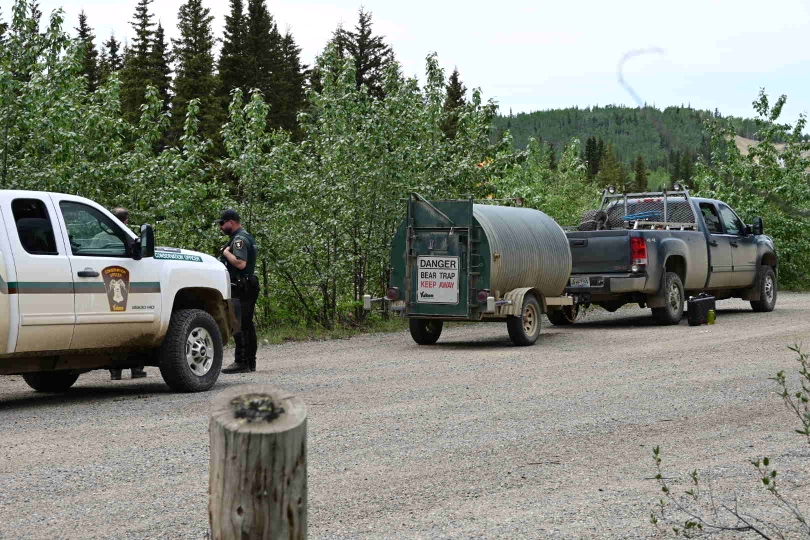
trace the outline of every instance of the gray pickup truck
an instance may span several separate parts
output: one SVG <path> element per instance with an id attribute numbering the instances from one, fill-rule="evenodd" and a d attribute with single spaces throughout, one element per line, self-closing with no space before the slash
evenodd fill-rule
<path id="1" fill-rule="evenodd" d="M 566 231 L 572 255 L 572 271 L 565 293 L 574 297 L 575 306 L 548 314 L 553 324 L 572 324 L 576 318 L 580 306 L 595 304 L 613 312 L 628 302 L 651 308 L 653 316 L 659 324 L 678 324 L 683 314 L 685 297 L 707 291 L 719 300 L 733 297 L 749 300 L 754 311 L 769 312 L 774 309 L 777 295 L 777 273 L 778 259 L 772 238 L 763 234 L 763 220 L 758 216 L 747 226 L 728 205 L 718 200 L 691 197 L 686 189 L 673 191 L 620 194 L 605 190 L 600 209 L 586 212 L 578 229 Z"/>

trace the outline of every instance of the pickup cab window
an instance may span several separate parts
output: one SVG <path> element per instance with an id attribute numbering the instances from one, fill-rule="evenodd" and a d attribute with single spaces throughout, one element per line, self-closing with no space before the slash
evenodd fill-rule
<path id="1" fill-rule="evenodd" d="M 720 212 L 723 224 L 725 226 L 726 234 L 733 235 L 741 235 L 743 231 L 743 224 L 737 216 L 728 206 L 721 204 L 720 207 Z"/>
<path id="2" fill-rule="evenodd" d="M 12 203 L 12 210 L 21 244 L 28 253 L 36 255 L 58 255 L 52 224 L 46 207 L 43 201 L 38 199 L 15 199 Z"/>
<path id="3" fill-rule="evenodd" d="M 70 241 L 70 247 L 73 255 L 111 257 L 124 257 L 128 256 L 127 241 L 127 236 L 109 217 L 92 207 L 84 204 L 67 201 L 61 201 L 59 205 L 66 225 Z"/>
<path id="4" fill-rule="evenodd" d="M 720 219 L 714 206 L 709 203 L 700 203 L 700 209 L 705 223 L 708 230 L 711 234 L 723 234 L 723 231 Z"/>

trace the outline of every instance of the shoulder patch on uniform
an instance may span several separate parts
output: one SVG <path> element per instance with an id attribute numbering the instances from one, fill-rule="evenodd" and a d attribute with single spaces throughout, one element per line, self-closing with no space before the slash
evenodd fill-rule
<path id="1" fill-rule="evenodd" d="M 244 241 L 240 239 L 234 242 L 234 245 L 235 249 L 242 249 L 244 245 Z"/>

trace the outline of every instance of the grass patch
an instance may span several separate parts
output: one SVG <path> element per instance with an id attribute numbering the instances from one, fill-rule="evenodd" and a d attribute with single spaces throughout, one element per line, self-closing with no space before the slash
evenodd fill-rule
<path id="1" fill-rule="evenodd" d="M 257 341 L 259 345 L 278 344 L 293 341 L 318 341 L 336 339 L 345 339 L 363 334 L 405 331 L 408 327 L 407 319 L 399 317 L 393 317 L 387 320 L 375 317 L 365 321 L 359 325 L 337 325 L 331 329 L 318 326 L 313 327 L 299 326 L 280 326 L 258 329 Z"/>

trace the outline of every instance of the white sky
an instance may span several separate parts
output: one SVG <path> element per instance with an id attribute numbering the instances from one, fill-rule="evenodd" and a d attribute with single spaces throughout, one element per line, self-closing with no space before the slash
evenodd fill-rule
<path id="1" fill-rule="evenodd" d="M 660 48 L 663 53 L 638 56 L 625 63 L 625 78 L 642 100 L 660 107 L 683 104 L 737 116 L 755 116 L 751 104 L 762 86 L 773 98 L 786 93 L 789 99 L 782 120 L 791 123 L 810 109 L 810 0 L 773 0 L 765 3 L 752 0 L 683 0 L 679 3 L 633 0 L 559 2 L 516 0 L 451 2 L 412 0 L 403 2 L 362 0 L 365 9 L 372 12 L 375 32 L 386 37 L 407 75 L 423 76 L 426 55 L 435 50 L 448 75 L 456 65 L 467 88 L 481 87 L 484 99 L 496 98 L 503 114 L 562 107 L 616 104 L 637 105 L 617 81 L 617 65 L 624 54 L 635 49 Z M 288 26 L 302 51 L 302 61 L 311 64 L 339 23 L 353 27 L 361 0 L 343 0 L 318 3 L 267 0 L 268 8 L 282 31 Z M 40 0 L 45 16 L 60 5 L 65 11 L 68 26 L 76 27 L 79 11 L 84 8 L 99 43 L 113 31 L 121 41 L 134 36 L 130 23 L 137 0 Z M 170 37 L 176 37 L 177 12 L 183 0 L 157 0 L 150 6 Z M 208 0 L 203 3 L 213 11 L 215 33 L 220 37 L 229 5 L 228 0 Z M 2 14 L 7 20 L 13 0 L 2 0 Z"/>

